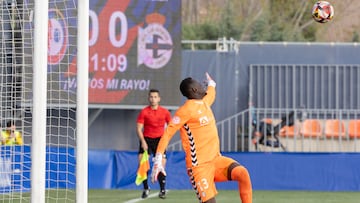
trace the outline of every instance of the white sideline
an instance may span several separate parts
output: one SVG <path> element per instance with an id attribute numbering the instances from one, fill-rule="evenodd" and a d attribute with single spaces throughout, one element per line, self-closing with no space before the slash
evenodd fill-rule
<path id="1" fill-rule="evenodd" d="M 153 197 L 158 196 L 158 192 L 157 194 L 156 192 L 151 194 L 148 196 L 149 197 L 145 199 L 139 198 L 133 199 L 123 202 L 126 203 L 134 203 L 139 202 L 145 200 L 149 198 L 153 198 Z M 166 195 L 169 191 L 170 190 L 166 190 Z"/>

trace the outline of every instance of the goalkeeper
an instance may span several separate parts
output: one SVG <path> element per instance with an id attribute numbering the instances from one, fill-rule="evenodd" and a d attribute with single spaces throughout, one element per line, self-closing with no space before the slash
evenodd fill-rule
<path id="1" fill-rule="evenodd" d="M 185 158 L 188 175 L 194 189 L 200 202 L 207 203 L 216 203 L 215 197 L 217 193 L 215 182 L 228 181 L 237 181 L 238 183 L 240 198 L 243 203 L 252 203 L 252 187 L 250 177 L 247 169 L 232 158 L 222 156 L 220 152 L 219 138 L 215 119 L 211 107 L 215 99 L 215 88 L 216 84 L 206 72 L 207 84 L 207 90 L 197 81 L 191 78 L 187 78 L 182 81 L 180 85 L 181 94 L 188 99 L 176 112 L 169 124 L 160 140 L 157 150 L 151 176 L 153 182 L 158 180 L 159 174 L 166 174 L 161 161 L 166 148 L 173 135 L 179 130 L 183 148 L 185 152 Z"/>

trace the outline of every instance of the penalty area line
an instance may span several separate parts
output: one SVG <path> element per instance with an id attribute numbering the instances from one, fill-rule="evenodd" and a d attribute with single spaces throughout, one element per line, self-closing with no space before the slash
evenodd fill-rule
<path id="1" fill-rule="evenodd" d="M 141 198 L 132 199 L 124 202 L 125 203 L 134 203 L 139 202 L 145 200 L 149 198 L 152 198 L 158 196 L 158 193 L 154 192 L 156 193 L 148 194 L 150 195 L 146 198 L 145 199 Z M 170 190 L 166 190 L 166 193 L 170 192 L 168 191 Z"/>

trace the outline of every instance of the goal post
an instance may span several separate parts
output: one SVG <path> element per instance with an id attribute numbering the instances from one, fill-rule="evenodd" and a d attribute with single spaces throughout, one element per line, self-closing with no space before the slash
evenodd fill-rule
<path id="1" fill-rule="evenodd" d="M 88 66 L 89 44 L 89 0 L 1 0 L 0 5 L 0 44 L 0 98 L 1 130 L 7 130 L 6 123 L 10 121 L 16 121 L 16 128 L 22 135 L 23 142 L 6 145 L 1 141 L 0 148 L 0 201 L 7 202 L 87 202 L 88 171 L 88 81 L 89 73 Z M 70 82 L 74 84 L 69 88 L 69 76 L 76 79 Z"/>
<path id="2" fill-rule="evenodd" d="M 77 91 L 77 160 L 76 180 L 77 184 L 76 191 L 76 202 L 81 203 L 86 203 L 88 195 L 88 92 L 89 60 L 89 36 L 89 14 L 89 0 L 78 0 L 78 26 L 77 37 L 78 41 L 77 46 L 78 53 L 77 76 L 78 80 Z"/>
<path id="3" fill-rule="evenodd" d="M 48 5 L 51 12 L 55 12 L 48 21 L 41 20 L 41 24 L 46 23 L 46 34 L 50 42 L 46 42 L 48 53 L 47 59 L 49 60 L 49 56 L 59 61 L 47 61 L 50 65 L 44 67 L 52 66 L 56 76 L 48 79 L 49 83 L 53 79 L 58 80 L 56 85 L 50 87 L 46 94 L 51 98 L 45 99 L 43 95 L 39 99 L 47 101 L 47 107 L 42 107 L 42 109 L 49 118 L 48 131 L 52 138 L 48 139 L 46 146 L 55 147 L 66 145 L 65 148 L 77 148 L 73 151 L 64 151 L 70 154 L 60 155 L 55 153 L 62 153 L 60 149 L 56 149 L 54 155 L 59 157 L 58 163 L 52 164 L 51 153 L 50 149 L 46 155 L 46 151 L 41 151 L 48 157 L 46 164 L 49 165 L 48 170 L 53 170 L 50 165 L 55 165 L 56 168 L 62 168 L 54 175 L 58 176 L 75 173 L 76 188 L 73 192 L 74 179 L 61 178 L 57 177 L 52 180 L 52 175 L 48 173 L 48 183 L 46 188 L 65 189 L 65 193 L 69 193 L 67 201 L 87 202 L 87 173 L 88 129 L 88 39 L 89 22 L 88 21 L 89 11 L 89 4 L 87 0 L 73 0 L 63 1 L 60 5 L 58 2 L 50 0 L 47 5 L 44 1 L 36 0 L 34 9 L 36 25 L 36 15 L 38 11 L 40 16 L 47 9 L 36 7 L 37 3 L 44 6 Z M 69 72 L 77 75 L 77 84 L 76 95 L 72 95 L 71 89 L 64 89 L 61 85 L 64 80 L 63 75 L 68 73 Z M 59 137 L 64 136 L 61 129 L 64 122 L 67 127 L 65 137 L 61 142 Z M 73 155 L 75 158 L 75 163 L 68 162 L 62 165 L 61 155 L 67 162 Z M 59 182 L 52 188 L 52 182 L 70 181 L 59 188 Z M 65 198 L 60 195 L 54 196 L 49 192 L 46 198 Z M 34 198 L 39 195 L 32 193 L 32 202 L 40 202 Z M 51 46 L 64 46 L 67 50 L 57 49 Z M 76 72 L 72 72 L 71 67 L 76 66 Z M 32 175 L 38 172 L 32 167 Z M 44 146 L 42 140 L 36 144 Z M 32 81 L 37 81 L 35 74 Z M 75 164 L 75 169 L 74 171 L 71 164 Z M 33 179 L 32 182 L 40 181 L 41 177 L 39 180 Z M 33 131 L 37 126 L 33 124 Z M 60 59 L 67 57 L 66 61 Z M 53 126 L 53 121 L 58 126 Z M 60 116 L 55 118 L 50 118 L 53 116 Z M 69 117 L 62 118 L 64 115 Z M 48 109 L 48 113 L 46 114 L 46 109 Z M 62 94 L 59 97 L 58 93 Z M 72 130 L 73 126 L 76 129 Z"/>
<path id="4" fill-rule="evenodd" d="M 33 68 L 33 90 L 32 123 L 32 134 L 37 136 L 32 136 L 31 153 L 31 157 L 32 161 L 31 166 L 31 202 L 45 203 L 45 183 L 46 149 L 46 139 L 47 93 L 47 47 L 48 41 L 43 39 L 48 39 L 48 0 L 35 0 L 34 5 L 34 40 L 33 38 L 34 43 Z"/>

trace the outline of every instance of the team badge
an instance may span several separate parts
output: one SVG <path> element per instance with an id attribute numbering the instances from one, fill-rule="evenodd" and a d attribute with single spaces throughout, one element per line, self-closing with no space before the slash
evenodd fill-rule
<path id="1" fill-rule="evenodd" d="M 199 118 L 200 124 L 201 126 L 206 125 L 209 123 L 209 120 L 207 116 L 204 116 Z"/>
<path id="2" fill-rule="evenodd" d="M 138 39 L 138 65 L 143 64 L 152 69 L 159 69 L 164 67 L 168 63 L 171 58 L 173 50 L 173 42 L 171 36 L 166 28 L 163 26 L 166 20 L 164 16 L 157 13 L 153 13 L 146 17 L 146 21 L 148 24 L 145 29 L 139 28 Z"/>
<path id="3" fill-rule="evenodd" d="M 64 56 L 67 50 L 68 44 L 68 35 L 67 24 L 63 15 L 60 10 L 56 9 L 49 9 L 48 33 L 48 63 L 51 64 L 56 64 L 60 63 Z"/>
<path id="4" fill-rule="evenodd" d="M 176 116 L 175 115 L 172 119 L 172 122 L 175 124 L 179 124 L 180 122 L 180 117 Z"/>

